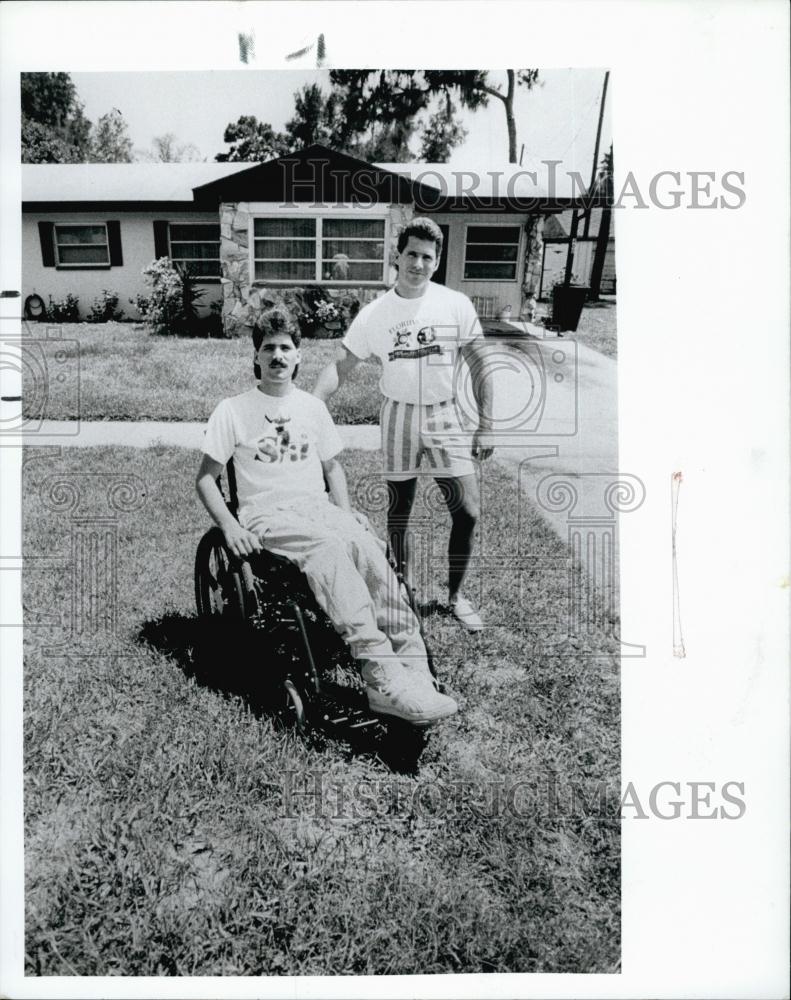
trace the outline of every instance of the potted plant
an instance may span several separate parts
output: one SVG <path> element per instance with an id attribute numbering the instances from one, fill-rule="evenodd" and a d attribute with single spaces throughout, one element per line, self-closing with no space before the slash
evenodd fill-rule
<path id="1" fill-rule="evenodd" d="M 316 304 L 315 311 L 316 320 L 318 325 L 329 331 L 341 331 L 343 324 L 343 317 L 341 311 L 332 301 L 322 300 Z"/>

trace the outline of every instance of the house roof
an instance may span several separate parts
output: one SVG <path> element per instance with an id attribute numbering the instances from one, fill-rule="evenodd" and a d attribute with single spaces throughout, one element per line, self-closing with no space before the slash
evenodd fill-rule
<path id="1" fill-rule="evenodd" d="M 193 202 L 193 188 L 249 168 L 249 163 L 231 163 L 204 162 L 196 163 L 69 164 L 22 165 L 22 202 L 83 202 L 87 201 L 132 202 Z"/>
<path id="2" fill-rule="evenodd" d="M 429 191 L 408 176 L 319 144 L 314 144 L 266 163 L 251 165 L 241 172 L 203 184 L 195 189 L 195 199 L 205 204 L 222 202 L 249 201 L 288 203 L 315 202 L 322 204 L 370 204 L 372 200 L 382 203 L 421 203 L 422 196 L 436 200 L 436 189 Z"/>

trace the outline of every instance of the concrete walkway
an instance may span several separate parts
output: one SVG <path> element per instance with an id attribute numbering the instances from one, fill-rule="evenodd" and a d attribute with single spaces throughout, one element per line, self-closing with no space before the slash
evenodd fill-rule
<path id="1" fill-rule="evenodd" d="M 618 471 L 617 425 L 617 362 L 568 338 L 537 339 L 505 336 L 487 339 L 486 369 L 494 378 L 494 413 L 497 438 L 496 459 L 518 467 L 521 487 L 565 541 L 569 540 L 569 529 L 576 521 L 611 515 L 603 495 L 614 482 Z M 90 447 L 104 445 L 143 447 L 160 444 L 200 449 L 205 423 L 80 421 L 76 422 L 45 421 L 14 440 L 4 434 L 4 443 Z M 379 448 L 379 428 L 373 425 L 339 426 L 345 448 L 372 450 Z M 474 425 L 477 411 L 469 384 L 461 384 L 458 395 L 460 409 Z"/>

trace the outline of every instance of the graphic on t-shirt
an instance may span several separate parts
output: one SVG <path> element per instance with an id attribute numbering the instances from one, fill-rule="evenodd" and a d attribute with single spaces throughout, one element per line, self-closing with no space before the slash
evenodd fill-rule
<path id="1" fill-rule="evenodd" d="M 307 459 L 309 451 L 309 440 L 305 431 L 300 432 L 298 441 L 292 439 L 292 434 L 287 425 L 292 418 L 283 416 L 272 418 L 265 416 L 266 421 L 273 426 L 274 434 L 268 433 L 256 441 L 255 445 L 256 449 L 255 460 L 266 462 L 303 461 Z"/>
<path id="2" fill-rule="evenodd" d="M 412 342 L 413 332 L 402 323 L 388 331 L 393 337 L 394 350 L 388 353 L 388 357 L 390 361 L 402 359 L 413 359 L 442 353 L 441 345 L 434 343 L 436 336 L 436 332 L 433 326 L 424 326 L 417 332 L 416 339 L 418 347 L 406 347 Z"/>

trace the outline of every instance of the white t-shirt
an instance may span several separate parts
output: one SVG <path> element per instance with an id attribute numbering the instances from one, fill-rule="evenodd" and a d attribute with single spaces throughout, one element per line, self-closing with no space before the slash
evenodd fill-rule
<path id="1" fill-rule="evenodd" d="M 446 401 L 454 397 L 454 375 L 461 345 L 482 336 L 481 326 L 471 301 L 463 294 L 430 281 L 424 294 L 417 298 L 404 298 L 391 289 L 359 311 L 342 341 L 351 353 L 362 359 L 375 355 L 382 361 L 383 369 L 380 385 L 382 395 L 401 402 L 428 404 Z"/>
<path id="2" fill-rule="evenodd" d="M 244 523 L 244 514 L 253 508 L 281 506 L 295 507 L 327 500 L 321 463 L 342 451 L 341 439 L 324 403 L 317 398 L 292 385 L 286 395 L 279 397 L 270 396 L 256 388 L 221 401 L 210 416 L 203 446 L 205 454 L 224 465 L 233 456 L 236 475 L 240 522 Z"/>

